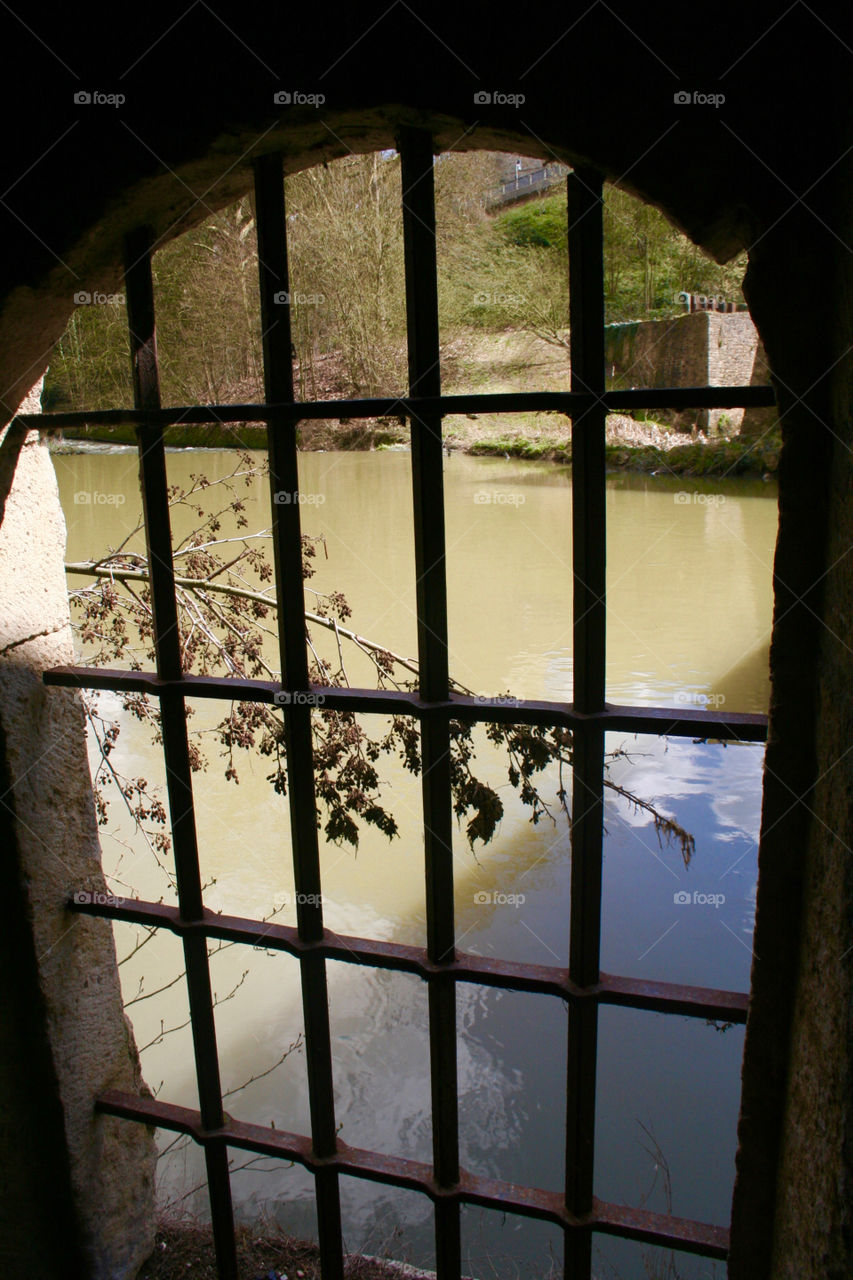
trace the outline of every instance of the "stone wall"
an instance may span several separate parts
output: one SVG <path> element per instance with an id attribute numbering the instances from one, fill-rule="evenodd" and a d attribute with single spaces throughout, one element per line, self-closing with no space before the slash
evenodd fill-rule
<path id="1" fill-rule="evenodd" d="M 776 375 L 782 436 L 779 472 L 779 529 L 774 564 L 774 615 L 770 659 L 772 687 L 759 849 L 759 876 L 729 1266 L 729 1280 L 848 1280 L 853 1273 L 853 751 L 850 669 L 853 608 L 853 526 L 851 309 L 853 276 L 844 243 L 851 235 L 853 173 L 848 162 L 846 188 L 822 191 L 823 202 L 782 219 L 752 252 L 744 288 Z"/>
<path id="2" fill-rule="evenodd" d="M 707 379 L 707 314 L 693 313 L 665 320 L 639 321 L 607 326 L 605 351 L 608 374 L 613 385 L 621 389 L 704 385 Z"/>
<path id="3" fill-rule="evenodd" d="M 766 358 L 751 316 L 746 312 L 734 313 L 692 312 L 674 318 L 609 325 L 606 330 L 606 356 L 610 385 L 621 389 L 638 388 L 739 385 L 765 385 L 770 381 Z M 774 410 L 726 409 L 673 411 L 659 414 L 681 431 L 691 431 L 694 427 L 713 435 L 743 433 L 757 436 L 775 421 Z"/>
<path id="4" fill-rule="evenodd" d="M 789 926 L 774 940 L 776 951 L 793 948 L 797 969 L 797 992 L 792 1021 L 783 1132 L 781 1136 L 772 1274 L 775 1280 L 847 1280 L 853 1273 L 853 850 L 853 708 L 851 704 L 851 637 L 853 633 L 853 575 L 850 570 L 853 541 L 853 381 L 851 299 L 853 295 L 853 272 L 845 248 L 853 233 L 853 171 L 848 167 L 823 269 L 835 285 L 824 314 L 779 336 L 769 353 L 787 355 L 779 398 L 786 430 L 790 487 L 796 492 L 803 524 L 787 533 L 809 549 L 812 525 L 825 540 L 820 558 L 808 574 L 796 573 L 790 546 L 786 558 L 777 550 L 777 638 L 787 611 L 808 610 L 813 616 L 810 640 L 818 656 L 811 668 L 800 661 L 799 687 L 789 688 L 796 674 L 783 670 L 800 656 L 775 638 L 776 663 L 788 680 L 777 680 L 777 697 L 795 698 L 816 690 L 814 731 L 804 736 L 812 773 L 808 791 L 797 778 L 782 775 L 788 793 L 804 810 L 805 838 L 782 856 L 796 862 L 798 881 L 792 887 L 802 915 L 799 936 Z M 818 272 L 792 234 L 785 278 L 773 281 L 777 295 L 763 305 L 781 321 L 783 307 L 804 306 Z M 778 966 L 766 932 L 754 945 L 771 972 L 763 976 L 765 984 L 778 982 Z M 831 463 L 818 470 L 815 458 Z"/>
<path id="5" fill-rule="evenodd" d="M 112 929 L 107 921 L 71 914 L 65 905 L 76 890 L 105 891 L 87 755 L 83 709 L 78 693 L 43 686 L 42 670 L 74 661 L 64 566 L 65 528 L 52 461 L 38 434 L 8 427 L 0 435 L 0 588 L 5 606 L 0 614 L 0 735 L 5 743 L 3 796 L 4 900 L 16 902 L 14 949 L 4 925 L 2 1027 L 4 1069 L 0 1073 L 0 1135 L 8 1159 L 14 1151 L 14 1174 L 7 1174 L 0 1220 L 0 1274 L 35 1278 L 48 1273 L 51 1248 L 58 1248 L 63 1266 L 54 1273 L 94 1280 L 130 1280 L 153 1247 L 153 1191 L 156 1156 L 152 1134 L 143 1126 L 95 1115 L 94 1098 L 106 1089 L 143 1090 L 133 1036 L 123 1011 Z M 38 388 L 22 406 L 22 411 L 38 412 Z M 56 1115 L 60 1128 L 47 1129 L 44 1115 Z"/>

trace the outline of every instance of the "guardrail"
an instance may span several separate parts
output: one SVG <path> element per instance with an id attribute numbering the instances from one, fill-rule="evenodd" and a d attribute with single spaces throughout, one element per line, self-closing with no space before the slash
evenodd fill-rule
<path id="1" fill-rule="evenodd" d="M 547 165 L 521 173 L 491 189 L 485 194 L 484 203 L 487 208 L 508 204 L 554 186 L 564 179 L 568 170 L 562 165 L 558 170 Z"/>

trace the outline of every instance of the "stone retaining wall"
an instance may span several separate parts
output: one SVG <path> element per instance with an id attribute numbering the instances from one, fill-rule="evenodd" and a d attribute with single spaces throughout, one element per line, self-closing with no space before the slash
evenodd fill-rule
<path id="1" fill-rule="evenodd" d="M 740 385 L 766 385 L 769 380 L 767 361 L 749 312 L 730 313 L 692 312 L 674 318 L 609 325 L 606 329 L 606 353 L 608 380 L 611 386 L 622 389 L 635 388 Z M 712 435 L 746 434 L 757 437 L 775 422 L 774 410 L 746 410 L 742 409 L 676 411 L 656 415 L 672 422 L 678 430 L 689 431 L 696 428 Z"/>

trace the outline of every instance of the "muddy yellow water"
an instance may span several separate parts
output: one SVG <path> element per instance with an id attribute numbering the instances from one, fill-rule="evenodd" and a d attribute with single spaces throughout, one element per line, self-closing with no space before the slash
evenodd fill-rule
<path id="1" fill-rule="evenodd" d="M 750 711 L 765 710 L 776 498 L 770 483 L 613 475 L 607 486 L 607 694 L 609 701 Z M 649 817 L 610 789 L 606 814 L 602 963 L 607 972 L 739 990 L 748 988 L 760 801 L 761 747 L 608 735 L 612 780 L 678 819 L 696 838 L 696 853 L 687 868 L 677 847 L 659 843 Z M 568 472 L 549 465 L 452 455 L 445 463 L 450 656 L 453 678 L 479 694 L 567 700 L 572 695 L 571 496 Z M 605 1008 L 600 1020 L 595 1191 L 601 1198 L 667 1210 L 661 1157 L 670 1171 L 673 1213 L 726 1223 L 731 1199 L 742 1031 L 679 1018 Z M 567 1018 L 559 1001 L 460 986 L 457 997 L 462 1161 L 475 1171 L 559 1190 L 563 1179 Z M 322 539 L 306 592 L 344 591 L 355 631 L 406 657 L 416 653 L 410 456 L 393 452 L 300 455 L 303 530 Z M 337 1119 L 342 1137 L 353 1144 L 429 1161 L 431 1152 L 426 998 L 418 979 L 329 964 Z M 569 846 L 565 816 L 532 826 L 507 781 L 507 761 L 480 737 L 478 767 L 504 798 L 505 814 L 495 841 L 472 852 L 461 828 L 455 843 L 458 946 L 471 952 L 548 964 L 567 963 Z M 225 1105 L 237 1118 L 308 1133 L 308 1104 L 297 964 L 285 956 L 213 945 L 212 969 Z M 287 804 L 270 789 L 266 759 L 243 759 L 238 786 L 224 781 L 211 704 L 194 703 L 191 727 L 200 731 L 210 767 L 194 781 L 206 904 L 226 913 L 295 921 Z M 424 943 L 424 887 L 419 782 L 385 759 L 382 797 L 398 818 L 398 839 L 365 832 L 357 850 L 322 844 L 326 925 L 338 932 Z M 121 966 L 122 978 L 149 1085 L 174 1103 L 197 1105 L 183 983 L 161 990 L 182 968 L 176 940 L 157 935 Z M 122 451 L 55 457 L 68 528 L 68 560 L 101 555 L 135 527 L 139 508 L 135 456 Z M 432 1245 L 428 1207 L 419 1196 L 343 1180 L 347 1244 L 428 1262 Z M 550 1248 L 561 1249 L 551 1229 L 470 1209 L 463 1218 L 471 1275 L 546 1275 Z M 314 1230 L 310 1182 L 300 1170 L 235 1154 L 234 1197 L 244 1217 L 263 1209 L 295 1232 Z M 174 900 L 169 882 L 114 794 L 103 836 L 104 861 L 114 892 Z M 202 1166 L 193 1148 L 181 1144 L 161 1161 L 162 1199 L 203 1214 Z M 162 783 L 163 764 L 141 727 L 123 719 L 116 761 L 126 774 Z M 601 1274 L 644 1277 L 652 1251 L 598 1238 L 595 1263 Z M 188 451 L 169 454 L 170 481 L 185 485 L 199 471 L 214 479 L 234 469 L 234 454 Z M 249 532 L 263 532 L 271 522 L 266 480 L 244 490 Z M 347 673 L 353 685 L 370 681 L 370 664 L 344 644 Z M 128 956 L 138 939 L 133 927 L 118 925 L 118 957 Z M 714 1274 L 712 1266 L 678 1260 L 683 1276 Z M 190 513 L 175 511 L 176 540 L 190 529 Z M 331 654 L 329 635 L 313 630 L 319 653 Z M 117 712 L 116 700 L 102 696 L 102 711 Z M 546 780 L 547 799 L 555 800 L 555 777 Z"/>

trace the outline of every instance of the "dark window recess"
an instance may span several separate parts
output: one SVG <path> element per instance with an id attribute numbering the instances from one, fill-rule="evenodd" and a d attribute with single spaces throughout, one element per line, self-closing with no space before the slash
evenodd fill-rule
<path id="1" fill-rule="evenodd" d="M 604 741 L 605 730 L 756 741 L 766 739 L 765 716 L 618 706 L 605 703 L 605 414 L 639 408 L 767 406 L 774 403 L 771 388 L 745 387 L 605 391 L 602 256 L 602 178 L 591 169 L 568 175 L 572 388 L 567 392 L 442 396 L 440 388 L 432 138 L 409 128 L 400 133 L 410 389 L 407 398 L 294 403 L 289 308 L 273 301 L 288 285 L 283 169 L 280 156 L 265 156 L 254 164 L 266 397 L 264 405 L 160 408 L 149 234 L 143 227 L 127 240 L 126 292 L 134 367 L 135 409 L 27 416 L 31 427 L 130 422 L 136 427 L 153 600 L 156 673 L 62 667 L 45 674 L 48 685 L 144 692 L 159 698 L 180 903 L 68 904 L 72 910 L 169 929 L 183 941 L 200 1104 L 198 1113 L 155 1099 L 110 1092 L 95 1101 L 103 1113 L 188 1134 L 204 1148 L 220 1280 L 237 1280 L 228 1147 L 299 1162 L 315 1176 L 323 1277 L 344 1280 L 339 1186 L 340 1173 L 423 1192 L 434 1204 L 438 1280 L 460 1280 L 460 1206 L 467 1203 L 549 1221 L 564 1229 L 566 1275 L 589 1278 L 593 1231 L 725 1259 L 728 1228 L 602 1202 L 593 1196 L 597 1020 L 601 1003 L 743 1024 L 747 1009 L 746 994 L 624 978 L 599 972 Z M 427 949 L 324 933 L 311 744 L 310 704 L 294 698 L 284 710 L 298 923 L 295 928 L 215 914 L 203 907 L 184 709 L 186 696 L 271 702 L 280 687 L 270 682 L 184 675 L 180 666 L 163 433 L 169 423 L 262 422 L 268 427 L 271 492 L 298 490 L 296 428 L 300 419 L 406 414 L 411 424 L 420 684 L 418 693 L 322 688 L 325 708 L 418 717 L 422 732 Z M 560 410 L 573 421 L 574 703 L 506 703 L 458 696 L 449 689 L 441 433 L 444 414 Z M 569 969 L 480 958 L 455 950 L 448 738 L 450 718 L 566 726 L 575 735 Z M 569 1004 L 565 1194 L 475 1176 L 459 1166 L 455 991 L 459 981 L 548 995 Z M 336 1137 L 326 973 L 329 958 L 415 974 L 428 984 L 434 1152 L 431 1165 L 350 1147 Z M 298 958 L 301 970 L 311 1119 L 310 1137 L 236 1122 L 223 1111 L 207 951 L 209 937 L 252 945 L 262 943 Z M 304 632 L 299 503 L 272 504 L 282 686 L 293 693 L 309 691 Z"/>

